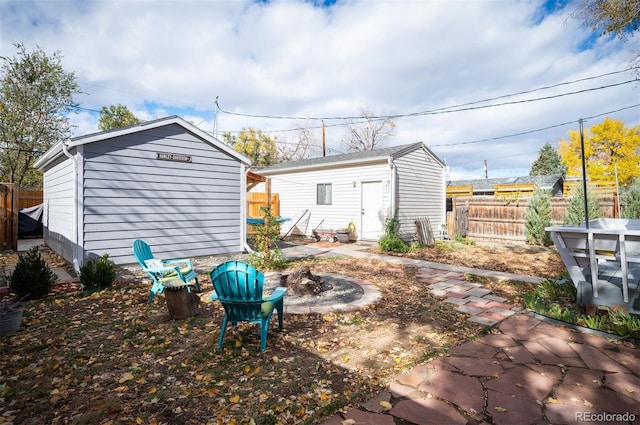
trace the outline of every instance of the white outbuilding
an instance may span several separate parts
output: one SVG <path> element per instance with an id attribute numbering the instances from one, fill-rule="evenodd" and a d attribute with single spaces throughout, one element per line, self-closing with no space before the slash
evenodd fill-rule
<path id="1" fill-rule="evenodd" d="M 415 218 L 428 218 L 435 235 L 441 230 L 446 221 L 446 167 L 443 161 L 422 143 L 404 145 L 358 152 L 285 162 L 255 172 L 271 180 L 271 192 L 279 195 L 280 215 L 292 220 L 283 224 L 282 231 L 310 235 L 313 229 L 344 229 L 351 223 L 355 224 L 357 239 L 376 240 L 384 233 L 386 220 L 392 217 L 396 211 L 401 224 L 399 232 L 405 241 L 413 239 L 416 233 Z M 257 186 L 254 191 L 263 191 L 262 186 Z"/>

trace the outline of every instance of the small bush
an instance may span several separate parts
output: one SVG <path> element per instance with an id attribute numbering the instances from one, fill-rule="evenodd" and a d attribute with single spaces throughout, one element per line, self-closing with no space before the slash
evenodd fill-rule
<path id="1" fill-rule="evenodd" d="M 574 191 L 573 191 L 563 218 L 563 224 L 568 225 L 578 225 L 585 221 L 585 214 L 584 203 L 585 197 L 582 185 L 578 185 Z M 589 220 L 591 220 L 603 217 L 600 199 L 598 195 L 589 187 L 587 187 L 587 205 Z"/>
<path id="2" fill-rule="evenodd" d="M 260 210 L 263 215 L 264 220 L 264 224 L 254 226 L 256 251 L 250 253 L 248 262 L 258 269 L 281 269 L 285 267 L 287 263 L 285 256 L 277 245 L 280 233 L 280 224 L 277 220 L 277 218 L 273 213 L 271 208 L 261 207 Z"/>
<path id="3" fill-rule="evenodd" d="M 532 291 L 525 293 L 523 297 L 526 307 L 541 315 L 571 324 L 575 324 L 625 337 L 640 338 L 640 317 L 634 316 L 623 310 L 614 309 L 598 310 L 595 316 L 579 314 L 576 302 L 577 290 L 571 281 L 566 279 L 562 283 L 550 280 L 543 281 Z"/>
<path id="4" fill-rule="evenodd" d="M 378 244 L 381 249 L 385 251 L 403 253 L 409 252 L 410 248 L 399 236 L 395 235 L 384 235 L 379 239 Z"/>
<path id="5" fill-rule="evenodd" d="M 624 206 L 621 216 L 622 218 L 631 219 L 640 219 L 640 182 L 635 184 L 624 191 L 622 198 L 622 202 Z"/>
<path id="6" fill-rule="evenodd" d="M 474 246 L 476 246 L 476 241 L 472 239 L 459 235 L 458 235 L 454 238 L 454 242 L 457 243 L 465 245 Z"/>
<path id="7" fill-rule="evenodd" d="M 92 259 L 84 263 L 80 268 L 80 275 L 79 277 L 84 289 L 91 291 L 96 291 L 111 287 L 116 278 L 115 266 L 113 262 L 108 259 L 108 254 L 104 254 L 102 257 Z"/>
<path id="8" fill-rule="evenodd" d="M 19 299 L 32 300 L 42 298 L 46 296 L 57 279 L 57 275 L 53 273 L 39 252 L 38 247 L 34 247 L 25 253 L 20 255 L 15 269 L 11 275 L 9 286 L 16 294 Z"/>
<path id="9" fill-rule="evenodd" d="M 545 231 L 545 228 L 551 226 L 552 209 L 551 208 L 551 190 L 540 189 L 535 191 L 534 195 L 529 201 L 529 207 L 525 219 L 525 233 L 528 243 L 534 245 L 540 245 L 547 246 L 553 244 L 549 232 Z"/>
<path id="10" fill-rule="evenodd" d="M 410 248 L 399 235 L 398 233 L 400 226 L 400 222 L 397 216 L 397 210 L 396 213 L 390 218 L 385 221 L 385 234 L 379 239 L 378 244 L 383 251 L 403 253 L 409 252 Z"/>

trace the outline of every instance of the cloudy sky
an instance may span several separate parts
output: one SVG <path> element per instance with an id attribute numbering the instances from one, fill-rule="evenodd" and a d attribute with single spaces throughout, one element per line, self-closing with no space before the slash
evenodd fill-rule
<path id="1" fill-rule="evenodd" d="M 396 135 L 386 141 L 385 147 L 422 141 L 449 165 L 451 179 L 485 176 L 484 163 L 489 177 L 526 176 L 541 147 L 549 141 L 554 147 L 585 118 L 585 129 L 602 121 L 605 116 L 624 121 L 627 126 L 640 125 L 640 86 L 630 68 L 631 50 L 637 47 L 638 36 L 623 44 L 615 38 L 597 38 L 579 22 L 568 18 L 569 9 L 552 0 L 337 0 L 333 1 L 146 0 L 0 0 L 0 56 L 14 56 L 16 42 L 24 43 L 29 51 L 39 46 L 49 54 L 60 50 L 65 70 L 74 72 L 84 94 L 78 98 L 82 108 L 70 117 L 77 136 L 97 131 L 98 111 L 104 106 L 124 104 L 144 121 L 177 114 L 209 132 L 235 132 L 252 127 L 278 139 L 278 143 L 294 143 L 300 127 L 310 128 L 320 156 L 323 119 L 328 154 L 345 152 L 346 123 L 366 110 L 377 116 L 393 116 Z"/>

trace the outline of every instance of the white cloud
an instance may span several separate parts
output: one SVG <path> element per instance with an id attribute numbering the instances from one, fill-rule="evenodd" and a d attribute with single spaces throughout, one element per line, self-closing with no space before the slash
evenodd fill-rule
<path id="1" fill-rule="evenodd" d="M 562 14 L 540 17 L 541 1 L 339 1 L 327 9 L 299 0 L 267 2 L 199 0 L 187 1 L 96 1 L 50 0 L 32 1 L 4 0 L 0 5 L 0 56 L 13 55 L 13 42 L 24 42 L 29 49 L 38 45 L 47 51 L 61 50 L 65 69 L 74 71 L 85 94 L 79 100 L 84 108 L 95 110 L 113 104 L 125 104 L 141 119 L 151 119 L 177 113 L 211 132 L 216 95 L 223 110 L 267 116 L 334 117 L 357 115 L 363 107 L 380 114 L 407 114 L 471 102 L 626 69 L 634 39 L 625 45 L 614 39 L 598 39 L 589 50 L 580 50 L 591 33 Z M 638 84 L 625 85 L 551 99 L 453 113 L 396 118 L 397 135 L 389 144 L 402 144 L 422 141 L 450 165 L 452 175 L 484 175 L 483 162 L 486 158 L 490 177 L 505 173 L 526 174 L 541 147 L 547 142 L 554 144 L 571 129 L 577 129 L 577 120 L 639 103 Z M 251 127 L 268 131 L 292 129 L 306 121 L 242 117 L 219 113 L 216 125 L 219 133 Z M 614 84 L 633 78 L 631 72 L 495 101 L 502 102 L 529 99 Z M 327 143 L 332 150 L 340 150 L 344 127 L 332 126 L 340 121 L 325 120 Z M 96 116 L 84 112 L 73 117 L 79 135 L 97 130 Z M 473 143 L 469 142 L 531 131 L 566 122 L 574 124 L 512 138 Z M 631 126 L 640 124 L 638 108 L 611 115 Z M 294 140 L 295 131 L 276 133 L 280 141 Z M 316 140 L 320 142 L 320 121 L 307 121 L 314 129 Z M 587 127 L 601 121 L 602 117 L 587 122 Z"/>

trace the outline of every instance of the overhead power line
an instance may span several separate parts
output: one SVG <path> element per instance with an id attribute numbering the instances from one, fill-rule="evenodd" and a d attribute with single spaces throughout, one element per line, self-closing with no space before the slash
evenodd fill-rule
<path id="1" fill-rule="evenodd" d="M 540 128 L 516 133 L 502 136 L 462 142 L 428 145 L 432 147 L 453 146 L 479 143 L 521 136 L 524 135 L 543 131 L 576 123 L 580 121 L 578 118 L 577 120 L 569 121 Z M 581 118 L 583 121 L 619 112 L 625 110 L 640 107 L 640 103 L 632 105 L 598 114 L 587 117 Z"/>
<path id="2" fill-rule="evenodd" d="M 630 71 L 637 68 L 636 67 L 628 69 L 566 82 L 556 84 L 499 96 L 435 109 L 409 113 L 374 116 L 366 117 L 371 120 L 392 119 L 417 116 L 449 113 L 500 106 L 544 100 L 614 87 L 638 81 L 636 78 L 622 82 L 586 89 L 563 93 L 556 95 L 546 96 L 537 98 L 471 107 L 479 104 L 535 92 L 591 80 Z M 256 118 L 286 120 L 347 120 L 362 119 L 362 116 L 309 117 L 293 116 L 284 116 L 261 114 L 254 114 L 233 112 L 222 109 L 216 100 L 216 105 L 219 111 L 228 115 Z"/>

